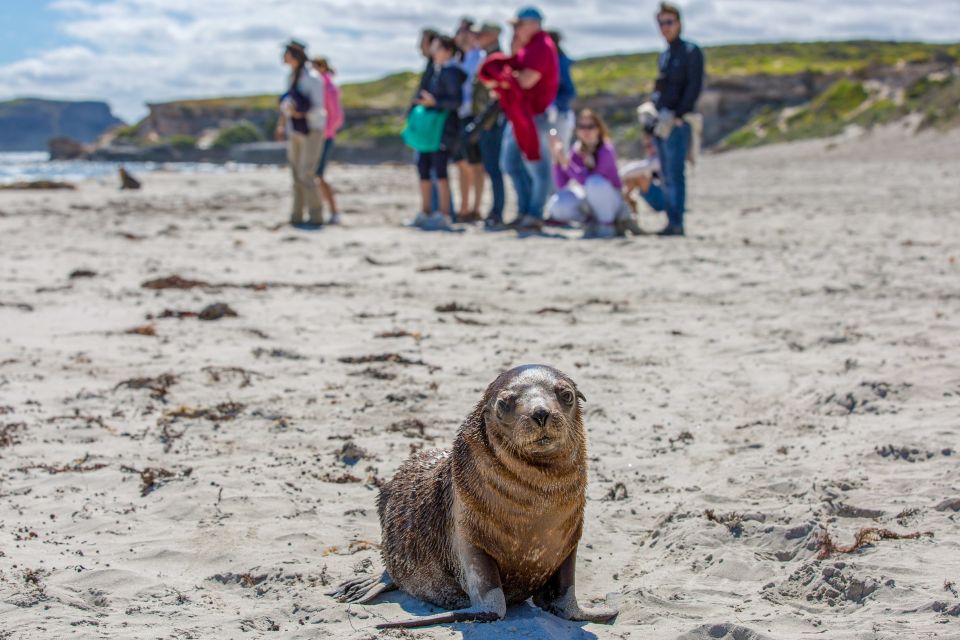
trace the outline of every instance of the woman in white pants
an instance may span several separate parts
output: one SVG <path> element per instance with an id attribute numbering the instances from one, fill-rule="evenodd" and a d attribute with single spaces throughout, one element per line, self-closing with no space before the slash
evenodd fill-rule
<path id="1" fill-rule="evenodd" d="M 579 113 L 576 123 L 576 140 L 569 154 L 564 153 L 562 143 L 555 139 L 552 149 L 554 157 L 554 177 L 558 191 L 547 204 L 549 218 L 560 223 L 578 222 L 587 227 L 586 235 L 603 237 L 615 235 L 616 220 L 630 215 L 621 193 L 622 185 L 617 166 L 616 153 L 605 124 L 601 117 L 591 110 L 587 109 Z"/>

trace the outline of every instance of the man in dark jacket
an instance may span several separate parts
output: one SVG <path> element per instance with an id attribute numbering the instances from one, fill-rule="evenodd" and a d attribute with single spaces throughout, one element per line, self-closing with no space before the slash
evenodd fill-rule
<path id="1" fill-rule="evenodd" d="M 657 149 L 661 164 L 664 183 L 668 224 L 658 235 L 665 236 L 685 236 L 684 222 L 685 202 L 685 164 L 691 142 L 691 126 L 684 117 L 693 112 L 703 86 L 704 76 L 704 57 L 701 48 L 680 38 L 682 27 L 679 7 L 663 1 L 656 16 L 660 29 L 669 47 L 660 55 L 658 63 L 659 70 L 653 100 L 659 112 L 659 121 L 655 131 Z"/>

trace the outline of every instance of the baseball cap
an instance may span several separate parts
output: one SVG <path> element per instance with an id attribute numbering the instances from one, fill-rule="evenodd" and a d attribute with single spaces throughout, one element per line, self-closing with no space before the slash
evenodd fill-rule
<path id="1" fill-rule="evenodd" d="M 527 6 L 518 10 L 515 18 L 511 22 L 512 24 L 516 24 L 521 21 L 526 20 L 533 20 L 543 22 L 544 18 L 543 13 L 537 8 L 533 6 Z"/>

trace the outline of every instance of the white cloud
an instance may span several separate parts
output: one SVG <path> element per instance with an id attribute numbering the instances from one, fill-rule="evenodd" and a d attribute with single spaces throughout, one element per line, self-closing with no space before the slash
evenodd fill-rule
<path id="1" fill-rule="evenodd" d="M 429 0 L 412 0 L 402 4 L 378 0 L 123 0 L 59 0 L 51 5 L 60 16 L 59 29 L 72 44 L 0 67 L 0 98 L 27 95 L 108 100 L 124 118 L 133 119 L 145 113 L 144 103 L 180 98 L 280 91 L 284 73 L 279 60 L 282 41 L 292 36 L 310 43 L 312 53 L 328 55 L 340 71 L 341 80 L 369 79 L 391 71 L 419 68 L 421 64 L 414 46 L 420 26 L 451 28 L 464 13 L 480 19 L 505 21 L 519 2 L 476 5 Z M 955 0 L 931 0 L 922 12 L 898 0 L 803 0 L 689 0 L 683 3 L 687 36 L 704 44 L 753 41 L 857 38 L 861 37 L 950 41 L 960 33 L 960 4 Z M 565 31 L 565 47 L 572 56 L 656 49 L 661 45 L 651 17 L 657 2 L 629 0 L 558 0 L 540 3 L 550 26 Z"/>

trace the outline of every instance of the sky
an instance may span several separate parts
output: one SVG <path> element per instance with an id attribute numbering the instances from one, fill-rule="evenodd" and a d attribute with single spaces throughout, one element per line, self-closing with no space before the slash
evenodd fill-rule
<path id="1" fill-rule="evenodd" d="M 0 0 L 0 100 L 26 96 L 65 99 L 95 99 L 109 102 L 118 116 L 132 122 L 146 114 L 145 103 L 175 99 L 282 92 L 285 71 L 280 62 L 283 43 L 293 36 L 309 44 L 309 54 L 328 56 L 343 81 L 374 79 L 389 72 L 416 69 L 422 65 L 415 48 L 418 30 L 425 25 L 451 31 L 461 16 L 505 22 L 520 3 L 452 0 L 133 0 Z M 926 0 L 921 11 L 900 0 L 682 0 L 685 37 L 702 44 L 845 39 L 860 38 L 949 42 L 960 40 L 960 0 Z M 539 3 L 550 27 L 564 32 L 566 52 L 574 58 L 605 53 L 648 51 L 662 46 L 653 18 L 657 0 L 554 0 Z"/>

